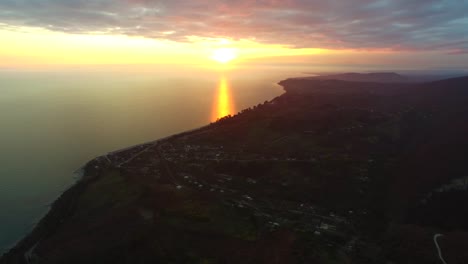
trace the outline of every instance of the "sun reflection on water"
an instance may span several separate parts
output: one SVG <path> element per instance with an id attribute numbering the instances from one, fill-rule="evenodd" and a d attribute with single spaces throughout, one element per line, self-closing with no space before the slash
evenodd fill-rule
<path id="1" fill-rule="evenodd" d="M 217 90 L 217 94 L 215 100 L 215 104 L 213 108 L 212 120 L 215 121 L 220 118 L 224 117 L 228 115 L 233 115 L 234 113 L 234 106 L 229 86 L 228 82 L 225 76 L 221 76 L 219 84 Z"/>

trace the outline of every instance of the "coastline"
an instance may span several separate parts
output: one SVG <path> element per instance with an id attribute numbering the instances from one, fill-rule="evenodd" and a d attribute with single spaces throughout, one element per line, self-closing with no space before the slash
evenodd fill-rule
<path id="1" fill-rule="evenodd" d="M 166 256 L 210 257 L 224 259 L 231 254 L 211 252 L 216 245 L 223 250 L 231 249 L 235 239 L 238 250 L 256 245 L 270 251 L 272 244 L 297 250 L 294 244 L 282 245 L 286 237 L 298 243 L 306 259 L 317 260 L 307 253 L 312 251 L 341 259 L 345 263 L 352 259 L 358 262 L 370 256 L 360 254 L 374 247 L 380 251 L 369 257 L 374 261 L 399 259 L 434 260 L 433 248 L 425 246 L 434 227 L 425 226 L 419 215 L 406 214 L 419 201 L 410 194 L 421 195 L 434 188 L 420 187 L 418 177 L 397 178 L 421 160 L 417 155 L 407 165 L 397 148 L 405 144 L 412 131 L 426 131 L 424 124 L 414 122 L 414 112 L 419 110 L 418 120 L 428 120 L 435 125 L 445 121 L 445 116 L 430 115 L 434 104 L 449 112 L 463 103 L 458 93 L 463 90 L 467 78 L 427 84 L 428 98 L 423 102 L 415 99 L 421 89 L 396 97 L 406 86 L 397 86 L 384 93 L 372 93 L 383 86 L 372 83 L 347 83 L 345 93 L 341 82 L 321 82 L 321 84 L 337 84 L 330 87 L 282 82 L 286 93 L 276 98 L 235 115 L 222 118 L 214 123 L 159 139 L 110 152 L 92 159 L 75 172 L 82 173 L 81 178 L 55 201 L 47 214 L 30 233 L 0 259 L 0 263 L 64 263 L 66 259 L 75 261 L 105 259 L 110 263 L 120 262 L 121 257 L 146 257 L 153 260 L 166 260 Z M 437 131 L 431 138 L 435 142 L 431 147 L 451 136 L 453 147 L 466 142 L 456 130 Z M 408 240 L 421 252 L 407 256 L 405 249 L 394 248 L 391 241 Z M 447 239 L 457 247 L 464 244 L 442 226 L 436 226 L 447 235 Z M 200 251 L 200 256 L 185 254 L 180 250 L 193 247 Z M 444 183 L 451 178 L 437 174 L 433 178 Z M 449 168 L 457 165 L 455 157 L 442 166 Z M 453 157 L 461 156 L 449 145 L 446 150 Z M 450 98 L 446 101 L 438 101 L 441 90 Z M 321 248 L 324 241 L 334 241 L 330 248 Z M 408 151 L 416 151 L 420 145 L 417 140 Z M 444 250 L 447 259 L 459 254 Z M 407 206 L 398 203 L 408 197 L 412 199 Z M 257 251 L 248 251 L 247 255 L 261 258 Z M 342 149 L 345 143 L 353 143 L 357 147 Z M 404 231 L 409 227 L 417 233 L 410 236 Z M 390 217 L 375 219 L 375 215 L 387 213 Z M 154 251 L 161 245 L 166 245 L 168 251 Z M 437 186 L 437 182 L 426 180 L 428 186 Z M 406 192 L 392 192 L 410 186 Z M 240 225 L 233 229 L 225 228 L 235 223 Z M 319 187 L 313 179 L 323 179 Z M 290 263 L 286 254 L 282 263 Z M 409 103 L 415 109 L 405 110 Z M 390 241 L 382 246 L 382 238 Z M 435 163 L 431 154 L 428 163 Z M 404 216 L 410 220 L 398 222 Z M 135 247 L 135 243 L 149 247 Z M 433 147 L 428 153 L 437 153 Z M 395 257 L 388 257 L 393 250 Z"/>
<path id="2" fill-rule="evenodd" d="M 55 199 L 44 214 L 40 217 L 38 222 L 34 224 L 32 230 L 23 237 L 19 239 L 10 246 L 6 248 L 4 252 L 0 254 L 0 264 L 7 263 L 32 263 L 34 258 L 34 248 L 41 239 L 54 232 L 66 218 L 70 216 L 76 206 L 76 202 L 87 186 L 99 178 L 100 173 L 96 171 L 95 164 L 100 159 L 109 155 L 115 155 L 123 152 L 132 150 L 150 145 L 151 146 L 163 141 L 172 139 L 204 130 L 210 128 L 213 124 L 213 122 L 206 125 L 178 133 L 155 140 L 138 144 L 108 152 L 108 153 L 95 157 L 73 172 L 73 177 L 77 180 L 64 190 L 60 196 Z M 22 255 L 23 260 L 17 258 Z M 120 166 L 113 163 L 112 166 Z"/>
<path id="3" fill-rule="evenodd" d="M 52 206 L 61 196 L 65 192 L 72 187 L 79 181 L 84 177 L 84 170 L 87 163 L 72 172 L 71 177 L 74 181 L 68 185 L 64 186 L 64 187 L 58 196 L 52 201 L 43 205 L 46 209 L 36 216 L 34 217 L 29 226 L 23 236 L 20 237 L 13 242 L 5 246 L 4 248 L 0 249 L 0 260 L 3 255 L 5 255 L 14 248 L 24 239 L 36 228 L 43 218 L 45 218 L 52 208 Z"/>
<path id="4" fill-rule="evenodd" d="M 24 263 L 17 257 L 30 249 L 44 237 L 53 232 L 58 228 L 60 224 L 74 209 L 74 203 L 79 196 L 83 191 L 87 185 L 91 182 L 92 178 L 86 177 L 86 174 L 84 177 L 78 180 L 70 187 L 66 190 L 54 201 L 45 215 L 35 226 L 32 231 L 23 238 L 14 246 L 3 254 L 0 258 L 0 263 Z"/>

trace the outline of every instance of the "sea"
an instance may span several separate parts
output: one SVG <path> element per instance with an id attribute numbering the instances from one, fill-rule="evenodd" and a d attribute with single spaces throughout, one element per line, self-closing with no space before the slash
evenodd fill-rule
<path id="1" fill-rule="evenodd" d="M 217 69 L 192 66 L 143 65 L 118 67 L 104 66 L 59 67 L 42 69 L 20 69 L 6 68 L 0 69 L 0 254 L 5 252 L 26 235 L 47 212 L 52 202 L 76 181 L 78 176 L 75 172 L 88 161 L 105 153 L 206 125 L 221 117 L 275 98 L 285 91 L 276 83 L 288 77 L 304 76 L 307 69 L 303 66 L 278 67 L 267 65 L 260 65 Z"/>

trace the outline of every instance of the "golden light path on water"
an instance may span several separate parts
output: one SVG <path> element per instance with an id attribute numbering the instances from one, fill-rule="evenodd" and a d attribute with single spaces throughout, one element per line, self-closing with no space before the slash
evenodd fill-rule
<path id="1" fill-rule="evenodd" d="M 227 78 L 225 76 L 221 76 L 217 89 L 216 97 L 215 99 L 212 116 L 212 120 L 215 121 L 220 118 L 224 117 L 228 115 L 233 115 L 235 110 L 234 109 L 234 105 L 230 89 Z"/>

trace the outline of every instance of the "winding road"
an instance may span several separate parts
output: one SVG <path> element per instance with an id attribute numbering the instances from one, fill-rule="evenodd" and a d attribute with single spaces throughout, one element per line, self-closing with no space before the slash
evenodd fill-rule
<path id="1" fill-rule="evenodd" d="M 447 263 L 444 259 L 442 255 L 441 249 L 438 243 L 437 239 L 442 236 L 444 235 L 441 234 L 435 234 L 433 238 L 435 246 L 436 246 L 438 253 L 438 255 L 443 264 L 447 264 Z"/>

